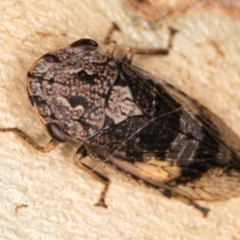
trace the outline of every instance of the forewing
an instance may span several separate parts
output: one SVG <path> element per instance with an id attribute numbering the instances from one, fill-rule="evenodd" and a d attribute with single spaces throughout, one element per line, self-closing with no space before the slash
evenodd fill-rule
<path id="1" fill-rule="evenodd" d="M 152 187 L 160 190 L 165 195 L 172 197 L 184 197 L 191 200 L 200 200 L 213 201 L 226 199 L 239 196 L 240 192 L 239 183 L 239 168 L 233 165 L 219 166 L 213 166 L 202 159 L 196 159 L 194 164 L 190 164 L 189 166 L 179 166 L 166 159 L 158 159 L 152 158 L 147 161 L 128 161 L 122 157 L 116 157 L 118 154 L 123 155 L 123 151 L 116 151 L 116 149 L 106 150 L 106 148 L 98 145 L 92 145 L 87 147 L 91 157 L 99 159 L 104 163 L 125 174 L 137 180 L 144 182 Z M 145 152 L 145 154 L 150 154 L 149 152 Z"/>
<path id="2" fill-rule="evenodd" d="M 190 118 L 192 119 L 191 127 L 188 123 L 188 126 L 193 129 L 190 130 L 197 133 L 193 136 L 198 138 L 201 134 L 200 131 L 202 131 L 207 141 L 213 142 L 210 139 L 214 140 L 223 152 L 227 152 L 230 148 L 240 157 L 239 137 L 227 126 L 225 122 L 213 113 L 207 108 L 188 95 L 176 88 L 168 82 L 149 73 L 135 66 L 130 66 L 132 70 L 137 72 L 139 76 L 147 81 L 151 82 L 152 81 L 158 84 L 168 94 L 181 106 L 182 113 L 179 112 L 179 116 L 183 116 L 183 119 L 187 118 L 184 122 L 186 123 L 191 122 L 187 120 Z M 182 125 L 181 130 L 186 133 L 187 127 Z M 172 106 L 174 110 L 174 106 L 172 105 Z M 178 109 L 175 107 L 176 111 Z"/>
<path id="3" fill-rule="evenodd" d="M 206 200 L 210 201 L 230 198 L 239 195 L 239 158 L 234 150 L 233 151 L 229 145 L 225 144 L 222 133 L 218 130 L 218 125 L 213 123 L 212 119 L 219 120 L 214 115 L 186 95 L 176 90 L 170 85 L 164 82 L 158 82 L 149 75 L 144 72 L 139 71 L 124 64 L 119 66 L 121 80 L 126 82 L 132 94 L 134 100 L 143 113 L 142 115 L 130 117 L 123 121 L 100 132 L 90 139 L 92 143 L 87 145 L 88 151 L 93 158 L 97 158 L 116 169 L 144 182 L 152 187 L 157 188 L 164 194 L 169 196 L 182 197 L 192 200 Z"/>

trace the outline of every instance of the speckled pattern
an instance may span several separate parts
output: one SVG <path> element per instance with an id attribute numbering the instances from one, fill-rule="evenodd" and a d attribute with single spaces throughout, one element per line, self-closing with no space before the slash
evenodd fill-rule
<path id="1" fill-rule="evenodd" d="M 98 51 L 96 42 L 89 39 L 81 39 L 72 44 L 58 49 L 45 55 L 36 62 L 28 73 L 27 86 L 30 99 L 44 124 L 52 129 L 52 125 L 56 131 L 48 131 L 52 138 L 58 141 L 59 133 L 62 137 L 63 142 L 69 139 L 83 143 L 86 149 L 80 148 L 93 158 L 97 159 L 134 178 L 144 181 L 147 185 L 159 189 L 164 195 L 181 199 L 207 213 L 207 209 L 201 207 L 193 201 L 198 200 L 205 200 L 210 201 L 226 199 L 239 195 L 239 175 L 240 169 L 238 151 L 224 141 L 221 132 L 224 128 L 217 118 L 205 108 L 182 92 L 162 80 L 156 81 L 154 76 L 136 67 L 127 64 L 116 59 L 107 53 Z M 78 150 L 77 155 L 86 156 Z"/>

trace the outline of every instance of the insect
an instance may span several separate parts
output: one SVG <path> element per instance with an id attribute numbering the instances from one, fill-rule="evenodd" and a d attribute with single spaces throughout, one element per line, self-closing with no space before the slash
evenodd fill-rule
<path id="1" fill-rule="evenodd" d="M 34 63 L 27 76 L 27 91 L 31 102 L 51 137 L 50 141 L 43 147 L 34 142 L 28 135 L 16 128 L 1 128 L 0 132 L 14 132 L 24 139 L 35 148 L 43 152 L 49 152 L 61 143 L 65 143 L 70 139 L 76 141 L 81 144 L 74 157 L 74 161 L 77 166 L 91 174 L 105 185 L 99 201 L 96 205 L 106 207 L 105 196 L 109 186 L 109 180 L 97 172 L 96 168 L 92 169 L 83 162 L 84 157 L 89 156 L 101 164 L 112 167 L 118 171 L 134 179 L 142 181 L 147 185 L 156 189 L 169 198 L 176 198 L 198 209 L 206 216 L 209 210 L 195 202 L 200 200 L 211 201 L 222 200 L 239 196 L 240 192 L 239 183 L 240 164 L 239 159 L 239 152 L 225 138 L 221 129 L 225 129 L 225 124 L 206 108 L 170 84 L 131 64 L 133 54 L 167 54 L 171 45 L 175 31 L 171 29 L 168 49 L 131 49 L 121 61 L 113 57 L 117 44 L 113 41 L 109 42 L 106 53 L 99 51 L 97 42 L 90 39 L 81 39 L 69 45 L 61 47 L 46 54 Z"/>

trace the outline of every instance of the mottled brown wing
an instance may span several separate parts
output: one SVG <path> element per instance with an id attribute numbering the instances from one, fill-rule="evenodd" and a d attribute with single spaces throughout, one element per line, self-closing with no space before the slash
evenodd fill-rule
<path id="1" fill-rule="evenodd" d="M 221 119 L 213 113 L 206 107 L 201 104 L 194 99 L 178 89 L 177 89 L 171 84 L 162 79 L 155 76 L 150 73 L 143 70 L 135 66 L 131 66 L 132 69 L 136 71 L 144 78 L 159 84 L 170 96 L 178 102 L 181 107 L 181 109 L 188 113 L 186 114 L 191 117 L 197 123 L 192 127 L 194 128 L 198 126 L 203 126 L 206 131 L 211 138 L 218 143 L 223 151 L 229 151 L 226 149 L 231 149 L 236 152 L 237 155 L 240 156 L 240 143 L 239 145 L 240 140 L 238 136 L 227 126 L 223 119 Z"/>
<path id="2" fill-rule="evenodd" d="M 221 130 L 225 131 L 227 127 L 220 119 L 198 103 L 162 80 L 155 79 L 148 74 L 135 68 L 120 63 L 120 82 L 125 81 L 131 91 L 134 100 L 144 114 L 140 116 L 136 116 L 128 118 L 124 121 L 100 132 L 90 139 L 91 143 L 86 145 L 89 153 L 93 158 L 97 158 L 120 171 L 142 181 L 151 186 L 160 190 L 164 195 L 176 197 L 182 197 L 191 200 L 200 200 L 213 201 L 231 198 L 240 195 L 239 185 L 240 177 L 240 161 L 236 150 L 233 145 L 225 142 L 224 135 Z M 228 136 L 234 135 L 228 128 Z"/>
<path id="3" fill-rule="evenodd" d="M 239 170 L 233 166 L 228 165 L 224 167 L 216 167 L 208 166 L 208 170 L 204 173 L 198 170 L 197 163 L 194 167 L 182 166 L 178 166 L 166 160 L 152 159 L 147 162 L 137 161 L 133 163 L 115 157 L 104 149 L 102 149 L 96 146 L 91 147 L 87 146 L 91 157 L 102 160 L 102 162 L 127 175 L 131 175 L 134 179 L 139 180 L 154 188 L 159 190 L 161 193 L 170 197 L 180 197 L 195 201 L 199 200 L 210 201 L 224 200 L 230 198 L 236 197 L 240 195 L 240 185 Z M 187 179 L 183 172 L 187 172 Z"/>

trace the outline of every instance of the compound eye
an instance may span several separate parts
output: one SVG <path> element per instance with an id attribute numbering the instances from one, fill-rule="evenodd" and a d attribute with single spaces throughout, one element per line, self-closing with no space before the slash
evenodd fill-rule
<path id="1" fill-rule="evenodd" d="M 84 52 L 90 50 L 96 50 L 98 46 L 98 45 L 94 40 L 90 39 L 80 39 L 74 42 L 70 45 L 73 48 L 77 48 L 79 52 Z"/>
<path id="2" fill-rule="evenodd" d="M 58 123 L 54 122 L 51 122 L 46 124 L 46 128 L 50 136 L 55 140 L 62 143 L 67 141 L 67 139 L 65 135 L 61 129 L 60 125 Z"/>

